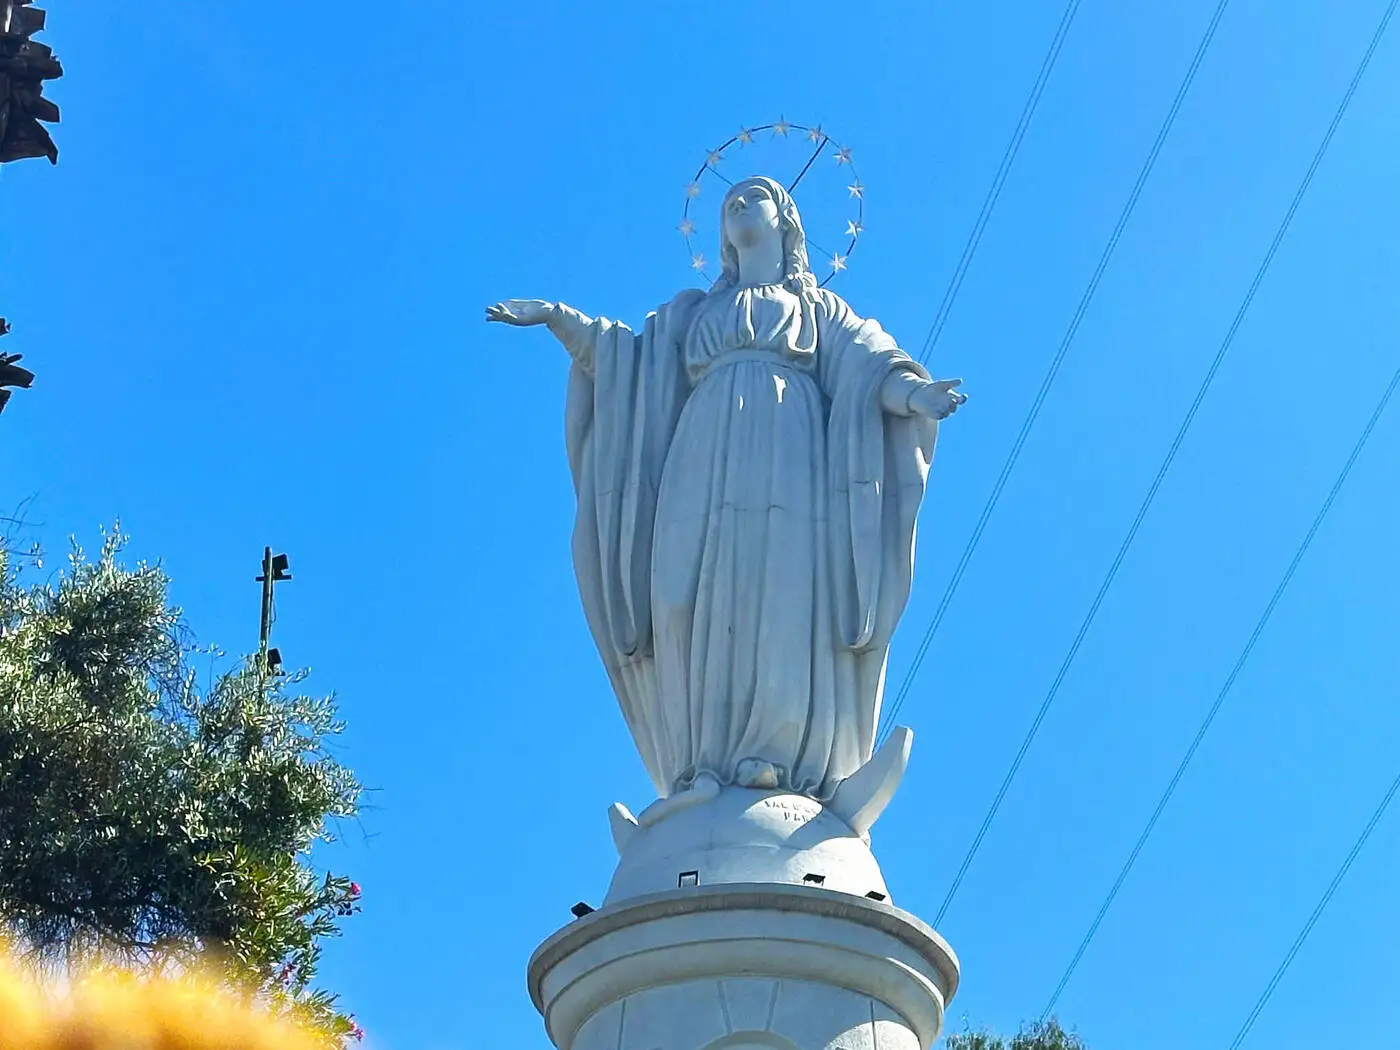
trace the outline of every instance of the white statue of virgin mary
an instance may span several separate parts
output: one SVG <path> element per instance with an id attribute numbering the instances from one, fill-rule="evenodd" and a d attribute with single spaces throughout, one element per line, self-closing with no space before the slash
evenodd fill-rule
<path id="1" fill-rule="evenodd" d="M 574 359 L 567 402 L 567 448 L 578 501 L 572 553 L 587 619 L 635 743 L 660 797 L 728 785 L 784 789 L 825 801 L 872 756 L 890 638 L 910 594 L 915 528 L 939 421 L 965 401 L 956 380 L 934 382 L 875 321 L 858 317 L 840 297 L 820 287 L 811 272 L 800 215 L 789 193 L 773 179 L 752 178 L 733 185 L 722 203 L 721 276 L 709 291 L 686 290 L 649 316 L 639 332 L 559 303 L 513 299 L 487 309 L 488 319 L 519 325 L 545 324 Z"/>

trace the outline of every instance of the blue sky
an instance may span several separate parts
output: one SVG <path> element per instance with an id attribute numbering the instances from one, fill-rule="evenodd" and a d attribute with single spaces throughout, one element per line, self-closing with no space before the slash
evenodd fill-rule
<path id="1" fill-rule="evenodd" d="M 600 899 L 613 864 L 604 807 L 650 796 L 586 631 L 568 558 L 573 501 L 563 449 L 564 352 L 544 334 L 484 325 L 484 304 L 534 294 L 633 322 L 691 281 L 676 224 L 685 184 L 712 144 L 775 117 L 823 125 L 852 150 L 868 193 L 865 237 L 835 289 L 914 350 L 921 344 L 1061 13 L 1060 3 L 709 4 L 308 3 L 271 8 L 149 0 L 140 6 L 50 4 L 48 39 L 70 71 L 48 93 L 64 107 L 59 167 L 31 161 L 1 171 L 3 310 L 39 379 L 0 418 L 0 506 L 35 496 L 30 515 L 51 547 L 120 517 L 134 556 L 162 559 L 199 637 L 237 651 L 256 644 L 258 558 L 265 543 L 290 552 L 295 580 L 281 589 L 276 644 L 343 705 L 345 757 L 374 790 L 362 823 L 321 858 L 364 884 L 365 911 L 328 950 L 323 975 L 384 1049 L 548 1045 L 523 986 L 526 958 L 580 900 Z M 1010 1028 L 1039 1012 L 1398 363 L 1400 40 L 1391 28 L 1117 581 L 944 924 L 965 972 L 949 1021 Z M 1266 249 L 1386 4 L 1234 0 L 902 714 L 917 734 L 910 776 L 874 836 L 896 902 L 931 919 Z M 1097 1049 L 1227 1045 L 1394 774 L 1400 663 L 1400 405 L 1382 421 L 1059 1007 Z M 934 371 L 964 377 L 971 402 L 943 431 L 923 516 L 915 593 L 891 657 L 891 682 L 902 678 L 1215 6 L 1215 0 L 1146 5 L 1084 2 L 938 347 Z M 1246 1045 L 1381 1045 L 1393 1032 L 1400 812 L 1381 824 Z M 835 168 L 815 169 L 800 205 L 842 213 L 846 196 Z"/>

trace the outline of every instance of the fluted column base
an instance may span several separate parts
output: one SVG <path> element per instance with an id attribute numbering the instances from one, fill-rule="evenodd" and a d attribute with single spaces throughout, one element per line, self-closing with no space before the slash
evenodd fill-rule
<path id="1" fill-rule="evenodd" d="M 630 899 L 594 912 L 556 933 L 537 950 L 529 965 L 529 990 L 557 1050 L 929 1050 L 941 1031 L 945 1007 L 956 989 L 959 965 L 950 947 L 928 925 L 888 904 L 823 888 L 767 884 L 731 884 L 683 889 Z"/>

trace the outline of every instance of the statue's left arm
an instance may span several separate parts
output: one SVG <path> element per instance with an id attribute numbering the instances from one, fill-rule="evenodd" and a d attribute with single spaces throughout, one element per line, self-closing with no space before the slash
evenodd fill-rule
<path id="1" fill-rule="evenodd" d="M 952 414 L 966 400 L 966 396 L 954 390 L 963 380 L 927 380 L 907 368 L 892 369 L 880 388 L 881 407 L 887 414 L 901 416 L 924 416 L 936 420 L 941 420 Z"/>
<path id="2" fill-rule="evenodd" d="M 885 413 L 896 416 L 922 416 L 938 421 L 952 414 L 966 400 L 966 396 L 956 391 L 962 380 L 934 380 L 906 353 L 898 348 L 894 341 L 876 321 L 859 317 L 840 296 L 823 290 L 819 295 L 822 308 L 822 325 L 828 330 L 842 330 L 856 335 L 868 348 L 889 355 L 890 368 L 879 389 L 879 403 Z"/>
<path id="3" fill-rule="evenodd" d="M 953 390 L 954 382 L 936 382 L 874 321 L 859 317 L 835 294 L 822 289 L 818 294 L 818 371 L 831 407 L 828 420 L 828 460 L 833 499 L 830 505 L 831 549 L 836 556 L 835 595 L 841 643 L 856 652 L 879 651 L 887 646 L 907 600 L 912 579 L 914 528 L 936 442 L 938 420 L 952 413 L 965 398 Z M 870 697 L 878 696 L 878 686 L 869 684 Z"/>

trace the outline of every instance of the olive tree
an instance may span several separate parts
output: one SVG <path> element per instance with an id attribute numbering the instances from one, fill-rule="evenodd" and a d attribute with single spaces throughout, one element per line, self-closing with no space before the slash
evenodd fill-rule
<path id="1" fill-rule="evenodd" d="M 257 660 L 247 660 L 201 684 L 195 665 L 212 651 L 195 646 L 179 610 L 168 603 L 168 580 L 158 566 L 121 564 L 121 539 L 110 535 L 93 561 L 75 547 L 63 570 L 41 578 L 38 559 L 0 550 L 0 922 L 27 958 L 40 965 L 70 966 L 102 959 L 169 972 L 207 965 L 274 1011 L 295 1015 L 333 1042 L 360 1034 L 331 993 L 313 986 L 321 945 L 358 906 L 361 888 L 348 877 L 316 871 L 308 854 L 316 842 L 331 839 L 334 822 L 356 814 L 362 788 L 327 747 L 341 730 L 331 698 L 302 693 L 303 675 L 267 675 Z"/>

